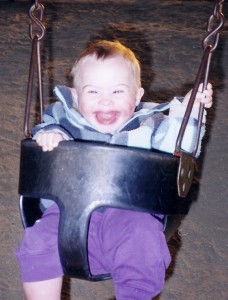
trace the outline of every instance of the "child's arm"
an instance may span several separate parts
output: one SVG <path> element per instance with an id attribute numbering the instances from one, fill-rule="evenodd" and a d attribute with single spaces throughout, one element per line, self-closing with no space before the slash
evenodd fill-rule
<path id="1" fill-rule="evenodd" d="M 152 148 L 162 151 L 166 152 L 173 153 L 175 149 L 176 141 L 179 131 L 186 109 L 192 91 L 189 91 L 184 98 L 182 102 L 175 98 L 171 101 L 170 106 L 169 116 L 161 122 L 152 140 Z M 188 124 L 186 128 L 181 147 L 184 150 L 188 152 L 192 152 L 195 144 L 196 135 L 197 131 L 198 119 L 199 104 L 202 103 L 207 107 L 211 107 L 212 103 L 212 96 L 213 92 L 211 84 L 208 84 L 207 89 L 202 92 L 202 84 L 201 84 L 196 95 L 196 99 L 193 108 Z M 200 143 L 202 139 L 205 132 L 205 125 L 203 124 L 201 130 Z M 206 112 L 204 112 L 203 123 L 205 123 Z M 199 144 L 197 155 L 197 157 L 200 153 L 200 144 Z"/>
<path id="2" fill-rule="evenodd" d="M 64 129 L 60 124 L 61 120 L 65 120 L 65 123 L 69 124 L 66 117 L 66 113 L 63 106 L 60 102 L 56 102 L 48 107 L 44 112 L 43 117 L 43 123 L 37 125 L 32 129 L 33 138 L 42 149 L 44 152 L 51 151 L 58 146 L 60 141 L 67 140 L 72 140 L 73 138 L 68 130 Z"/>
<path id="3" fill-rule="evenodd" d="M 72 138 L 64 128 L 63 128 L 59 125 L 60 121 L 60 119 L 64 117 L 62 106 L 60 103 L 55 103 L 54 105 L 50 105 L 45 111 L 43 115 L 43 118 L 44 122 L 35 126 L 32 131 L 34 141 L 35 139 L 37 143 L 37 144 L 42 147 L 43 152 L 50 151 L 51 151 L 58 146 L 59 142 L 65 140 L 69 140 Z"/>

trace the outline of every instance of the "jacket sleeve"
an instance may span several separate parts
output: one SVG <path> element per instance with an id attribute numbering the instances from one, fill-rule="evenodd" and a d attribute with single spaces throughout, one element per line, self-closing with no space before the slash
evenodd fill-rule
<path id="1" fill-rule="evenodd" d="M 182 104 L 179 98 L 175 98 L 171 101 L 170 106 L 169 115 L 164 118 L 160 124 L 154 131 L 151 140 L 151 144 L 152 148 L 160 150 L 165 152 L 174 153 L 177 138 L 181 125 L 186 110 L 186 106 Z M 187 152 L 192 152 L 194 148 L 197 131 L 198 121 L 198 108 L 193 108 L 192 112 L 183 137 L 181 148 L 182 149 Z M 201 128 L 200 140 L 198 150 L 196 156 L 199 156 L 200 152 L 202 139 L 204 135 L 205 131 L 205 121 L 206 111 L 204 111 L 203 124 Z"/>
<path id="2" fill-rule="evenodd" d="M 38 133 L 41 132 L 57 132 L 61 133 L 66 140 L 72 140 L 73 138 L 70 132 L 69 123 L 64 126 L 65 114 L 61 104 L 58 102 L 56 103 L 51 105 L 44 111 L 43 116 L 43 121 L 42 123 L 35 126 L 32 131 L 32 136 L 34 140 L 35 140 Z"/>

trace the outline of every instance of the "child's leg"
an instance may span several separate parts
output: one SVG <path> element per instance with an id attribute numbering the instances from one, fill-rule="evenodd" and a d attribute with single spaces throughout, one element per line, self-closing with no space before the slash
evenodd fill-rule
<path id="1" fill-rule="evenodd" d="M 35 282 L 24 282 L 23 284 L 23 288 L 26 300 L 60 300 L 61 298 L 62 278 L 63 277 L 58 277 L 60 278 L 55 278 L 53 279 Z"/>
<path id="2" fill-rule="evenodd" d="M 58 251 L 58 234 L 59 212 L 58 206 L 54 204 L 44 212 L 42 218 L 35 223 L 34 226 L 26 228 L 24 233 L 24 237 L 19 248 L 16 251 L 16 256 L 19 262 L 21 271 L 21 277 L 25 294 L 28 299 L 56 299 L 60 299 L 61 291 L 61 286 L 63 273 Z M 44 289 L 48 297 L 41 297 L 40 293 L 44 293 Z"/>
<path id="3" fill-rule="evenodd" d="M 106 266 L 103 270 L 111 273 L 115 287 L 116 296 L 117 300 L 142 300 L 148 300 L 160 293 L 163 287 L 165 278 L 165 272 L 170 262 L 170 256 L 163 232 L 163 225 L 157 219 L 146 213 L 115 209 L 106 209 L 103 215 L 102 220 L 97 228 L 97 232 L 92 228 L 96 214 L 93 214 L 91 220 L 91 231 L 89 231 L 89 251 L 92 253 L 100 253 L 100 257 L 96 257 L 98 262 L 100 259 L 100 268 L 102 271 L 102 265 Z M 96 273 L 98 267 L 94 264 L 95 258 L 90 264 L 92 273 Z M 97 248 L 97 242 L 93 242 L 93 236 L 94 234 L 94 239 L 99 238 L 100 250 L 93 249 L 95 244 Z"/>

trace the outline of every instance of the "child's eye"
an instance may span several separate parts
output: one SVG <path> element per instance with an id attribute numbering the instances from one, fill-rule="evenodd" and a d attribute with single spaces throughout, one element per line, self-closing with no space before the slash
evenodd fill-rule
<path id="1" fill-rule="evenodd" d="M 93 94 L 97 94 L 97 91 L 95 90 L 88 90 L 88 93 Z"/>
<path id="2" fill-rule="evenodd" d="M 121 90 L 115 90 L 114 93 L 115 94 L 123 93 L 125 91 Z"/>

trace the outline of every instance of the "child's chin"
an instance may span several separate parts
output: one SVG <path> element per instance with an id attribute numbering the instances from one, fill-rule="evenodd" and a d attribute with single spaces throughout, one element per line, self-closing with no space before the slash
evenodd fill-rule
<path id="1" fill-rule="evenodd" d="M 101 132 L 101 133 L 108 134 L 112 134 L 116 129 L 116 127 L 112 125 L 99 125 L 98 127 L 97 125 L 97 130 Z"/>

